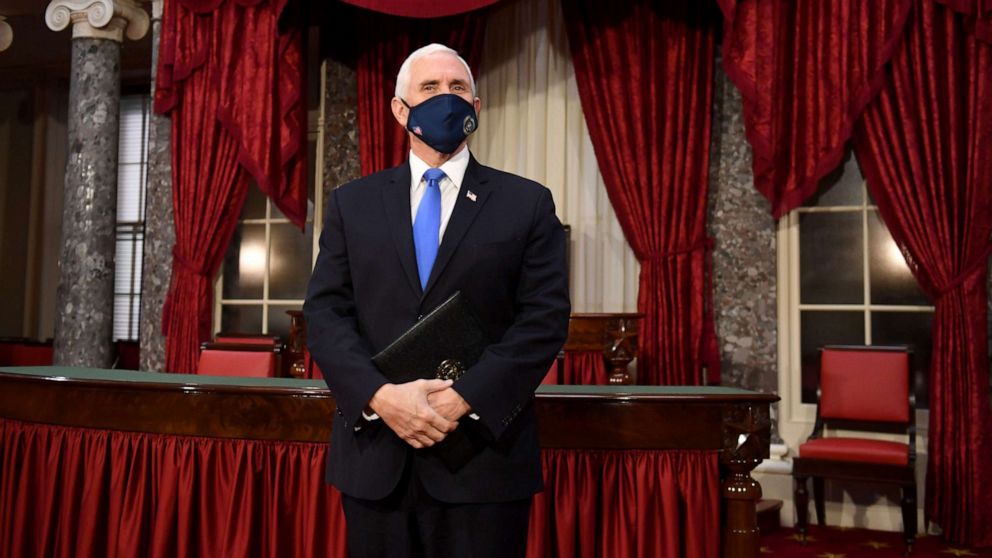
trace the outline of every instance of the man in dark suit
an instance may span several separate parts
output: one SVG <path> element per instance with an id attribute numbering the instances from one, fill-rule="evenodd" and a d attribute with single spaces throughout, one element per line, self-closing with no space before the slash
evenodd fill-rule
<path id="1" fill-rule="evenodd" d="M 468 66 L 452 49 L 431 44 L 411 54 L 399 72 L 392 109 L 398 123 L 410 132 L 410 162 L 341 186 L 329 195 L 319 253 L 304 307 L 309 329 L 309 347 L 338 404 L 328 459 L 328 481 L 341 490 L 348 528 L 349 553 L 353 556 L 524 556 L 531 497 L 543 487 L 532 396 L 566 338 L 569 312 L 564 230 L 555 214 L 551 193 L 540 184 L 478 164 L 468 151 L 464 139 L 475 130 L 480 104 Z M 492 342 L 477 363 L 456 381 L 422 380 L 391 385 L 370 359 L 456 291 L 463 292 Z M 432 447 L 457 430 L 472 441 L 471 457 L 457 468 L 448 467 Z"/>

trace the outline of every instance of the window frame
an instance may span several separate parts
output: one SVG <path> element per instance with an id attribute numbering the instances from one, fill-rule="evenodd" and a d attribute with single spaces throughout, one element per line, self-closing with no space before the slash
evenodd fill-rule
<path id="1" fill-rule="evenodd" d="M 119 207 L 115 212 L 115 218 L 114 307 L 112 321 L 112 341 L 138 341 L 140 337 L 140 324 L 142 291 L 141 278 L 143 271 L 143 262 L 148 170 L 148 144 L 151 115 L 151 95 L 146 93 L 122 95 L 120 112 L 123 108 L 124 102 L 129 99 L 141 98 L 141 133 L 138 142 L 140 155 L 138 161 L 122 161 L 120 152 L 122 145 L 118 145 L 118 159 L 117 164 L 118 180 L 117 187 L 118 205 L 120 201 L 120 178 L 122 169 L 129 166 L 137 168 L 139 180 L 138 191 L 138 221 L 118 221 Z M 117 246 L 121 241 L 128 242 L 131 252 L 131 264 L 128 276 L 130 284 L 127 292 L 118 292 L 117 267 L 120 263 L 116 257 Z M 116 303 L 118 297 L 128 297 L 127 323 L 127 337 L 118 337 L 117 332 L 119 324 Z M 124 121 L 122 112 L 119 116 L 119 124 Z"/>
<path id="2" fill-rule="evenodd" d="M 816 404 L 802 402 L 802 358 L 801 315 L 802 311 L 854 311 L 863 313 L 865 328 L 865 343 L 870 344 L 872 340 L 872 312 L 934 312 L 934 305 L 900 305 L 872 304 L 871 297 L 869 218 L 872 211 L 877 211 L 878 207 L 870 202 L 866 181 L 861 180 L 861 201 L 859 205 L 803 206 L 790 212 L 778 221 L 776 235 L 777 251 L 778 317 L 779 331 L 785 333 L 778 338 L 778 377 L 781 400 L 779 407 L 779 434 L 788 445 L 795 448 L 807 439 L 815 422 Z M 836 213 L 857 212 L 861 213 L 863 273 L 863 295 L 861 304 L 803 304 L 800 299 L 800 240 L 799 227 L 801 215 L 815 213 Z M 925 442 L 929 415 L 928 409 L 917 409 L 917 428 Z"/>

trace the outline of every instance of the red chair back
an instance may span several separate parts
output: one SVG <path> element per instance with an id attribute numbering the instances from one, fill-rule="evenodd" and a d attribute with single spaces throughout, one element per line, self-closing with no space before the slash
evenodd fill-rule
<path id="1" fill-rule="evenodd" d="M 278 339 L 270 336 L 245 337 L 237 336 L 217 336 L 214 342 L 221 343 L 240 344 L 255 345 L 274 346 L 279 343 Z"/>
<path id="2" fill-rule="evenodd" d="M 9 361 L 11 366 L 51 366 L 53 363 L 53 346 L 44 344 L 17 344 L 10 347 Z"/>
<path id="3" fill-rule="evenodd" d="M 828 419 L 906 423 L 910 421 L 909 393 L 910 365 L 908 352 L 890 349 L 827 347 L 821 352 L 819 417 Z"/>
<path id="4" fill-rule="evenodd" d="M 275 353 L 267 351 L 242 351 L 205 349 L 201 352 L 196 374 L 243 377 L 276 377 L 276 364 Z"/>

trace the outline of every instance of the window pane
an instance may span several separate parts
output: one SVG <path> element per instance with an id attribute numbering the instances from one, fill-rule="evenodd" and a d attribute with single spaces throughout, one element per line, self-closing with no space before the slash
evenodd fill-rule
<path id="1" fill-rule="evenodd" d="M 133 280 L 134 292 L 140 300 L 142 282 L 143 264 L 143 233 L 139 233 L 135 237 L 133 257 L 134 257 L 134 273 Z"/>
<path id="2" fill-rule="evenodd" d="M 145 101 L 144 96 L 138 95 L 121 97 L 119 109 L 119 164 L 130 163 L 139 163 L 143 161 L 145 132 Z"/>
<path id="3" fill-rule="evenodd" d="M 113 340 L 126 339 L 138 339 L 136 334 L 133 338 L 131 335 L 132 326 L 130 313 L 133 307 L 132 296 L 127 294 L 114 296 Z"/>
<path id="4" fill-rule="evenodd" d="M 117 220 L 117 222 L 135 222 L 143 220 L 141 202 L 142 192 L 144 184 L 142 179 L 143 165 L 136 163 L 132 164 L 120 164 L 118 170 Z"/>
<path id="5" fill-rule="evenodd" d="M 868 215 L 869 243 L 869 268 L 871 284 L 871 304 L 900 305 L 929 305 L 930 303 L 919 287 L 908 267 L 902 254 L 881 219 L 878 211 L 871 211 Z"/>
<path id="6" fill-rule="evenodd" d="M 116 244 L 115 257 L 115 281 L 114 292 L 117 294 L 130 294 L 136 290 L 140 290 L 140 283 L 137 284 L 138 288 L 134 290 L 135 284 L 133 283 L 135 259 L 134 254 L 135 251 L 133 238 L 130 234 L 124 233 L 118 233 Z"/>
<path id="7" fill-rule="evenodd" d="M 802 403 L 815 403 L 819 369 L 818 349 L 823 346 L 840 344 L 861 345 L 865 344 L 864 316 L 863 312 L 831 311 L 801 311 L 801 327 Z"/>
<path id="8" fill-rule="evenodd" d="M 266 209 L 267 197 L 263 194 L 254 181 L 251 181 L 248 186 L 247 196 L 242 210 L 241 219 L 264 219 L 266 216 Z"/>
<path id="9" fill-rule="evenodd" d="M 262 333 L 262 305 L 223 305 L 221 317 L 221 331 L 227 333 Z"/>
<path id="10" fill-rule="evenodd" d="M 844 212 L 840 213 L 808 213 L 800 215 L 799 233 L 800 237 L 800 301 L 805 304 L 860 304 L 864 302 L 863 279 L 862 212 Z"/>
<path id="11" fill-rule="evenodd" d="M 269 299 L 304 299 L 306 292 L 306 285 L 310 275 L 311 267 L 312 235 L 312 223 L 308 223 L 303 234 L 293 224 L 271 224 L 271 255 Z"/>
<path id="12" fill-rule="evenodd" d="M 872 326 L 872 343 L 876 345 L 911 345 L 914 350 L 913 360 L 916 371 L 914 379 L 918 408 L 928 408 L 928 381 L 932 342 L 931 335 L 933 312 L 873 312 L 871 318 Z"/>
<path id="13" fill-rule="evenodd" d="M 224 260 L 222 296 L 225 299 L 261 299 L 263 295 L 263 285 L 265 269 L 265 225 L 247 225 L 241 224 L 236 230 L 230 246 Z"/>
<path id="14" fill-rule="evenodd" d="M 134 296 L 132 299 L 131 316 L 129 340 L 139 340 L 140 318 L 140 296 Z"/>
<path id="15" fill-rule="evenodd" d="M 268 317 L 268 334 L 273 335 L 279 335 L 284 343 L 288 344 L 291 318 L 286 312 L 288 310 L 301 310 L 300 305 L 270 305 Z"/>
<path id="16" fill-rule="evenodd" d="M 851 152 L 848 151 L 842 165 L 821 180 L 819 189 L 817 194 L 803 205 L 808 207 L 813 206 L 823 207 L 838 206 L 861 206 L 863 199 L 863 188 L 864 180 L 856 161 Z"/>

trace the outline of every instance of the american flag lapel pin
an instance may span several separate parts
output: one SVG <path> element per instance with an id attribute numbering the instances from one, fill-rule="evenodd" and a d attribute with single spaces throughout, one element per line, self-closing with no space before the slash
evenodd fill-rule
<path id="1" fill-rule="evenodd" d="M 473 202 L 477 201 L 477 195 L 473 192 L 470 189 L 465 196 Z"/>

